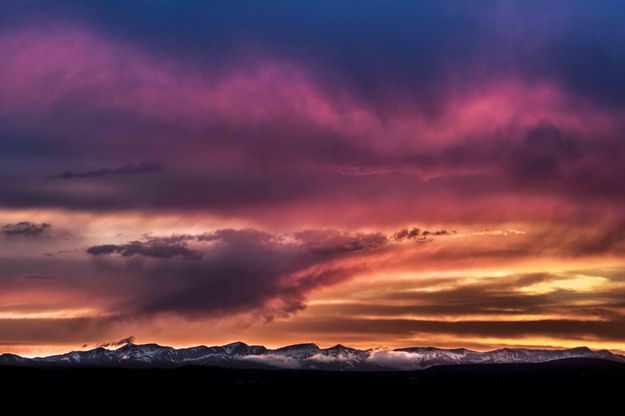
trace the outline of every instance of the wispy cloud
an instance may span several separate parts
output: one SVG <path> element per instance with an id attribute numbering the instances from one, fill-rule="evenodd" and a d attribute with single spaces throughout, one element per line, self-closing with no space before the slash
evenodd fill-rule
<path id="1" fill-rule="evenodd" d="M 133 344 L 135 340 L 135 336 L 130 336 L 116 341 L 102 342 L 97 345 L 99 347 L 117 347 L 129 344 Z"/>
<path id="2" fill-rule="evenodd" d="M 95 178 L 104 176 L 125 175 L 135 175 L 140 174 L 161 172 L 164 168 L 164 166 L 161 162 L 151 161 L 147 161 L 136 164 L 128 164 L 118 168 L 104 168 L 96 170 L 92 170 L 76 172 L 67 171 L 57 176 L 53 176 L 53 178 L 68 179 L 80 179 Z"/>

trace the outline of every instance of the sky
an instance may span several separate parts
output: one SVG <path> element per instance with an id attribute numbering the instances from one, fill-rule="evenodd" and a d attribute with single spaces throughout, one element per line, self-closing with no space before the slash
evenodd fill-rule
<path id="1" fill-rule="evenodd" d="M 474 348 L 580 346 L 625 351 L 625 6 L 619 1 L 263 1 L 72 1 L 0 0 L 0 351 L 31 355 L 89 348 L 127 338 L 175 346 L 244 342 L 272 347 L 307 341 L 329 346 L 339 343 L 359 348 L 425 346 Z"/>

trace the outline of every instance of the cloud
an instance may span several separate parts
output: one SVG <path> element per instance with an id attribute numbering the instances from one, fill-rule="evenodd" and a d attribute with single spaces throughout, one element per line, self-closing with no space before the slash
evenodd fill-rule
<path id="1" fill-rule="evenodd" d="M 18 319 L 20 318 L 0 319 L 0 344 L 20 343 L 25 344 L 53 344 L 74 343 L 79 346 L 87 340 L 96 340 L 104 334 L 110 329 L 110 321 L 105 318 L 95 317 L 89 318 L 60 318 L 56 319 L 36 318 Z"/>
<path id="2" fill-rule="evenodd" d="M 612 341 L 621 342 L 625 340 L 623 333 L 625 322 L 622 318 L 608 321 L 587 319 L 547 319 L 525 320 L 470 320 L 452 321 L 401 319 L 348 319 L 335 317 L 335 319 L 321 318 L 306 320 L 305 328 L 299 323 L 293 323 L 289 328 L 300 333 L 313 333 L 327 337 L 349 333 L 352 338 L 368 340 L 378 337 L 386 339 L 408 339 L 420 336 L 425 338 L 445 336 L 453 338 L 456 344 L 462 344 L 470 338 L 481 339 L 509 339 L 536 338 L 584 342 L 595 341 Z"/>
<path id="3" fill-rule="evenodd" d="M 250 355 L 244 356 L 240 358 L 242 360 L 284 369 L 296 369 L 301 368 L 301 363 L 295 358 L 283 355 L 277 354 L 265 354 L 261 355 Z"/>
<path id="4" fill-rule="evenodd" d="M 474 237 L 471 244 L 462 244 L 464 233 L 458 233 L 459 238 L 443 241 L 431 247 L 408 244 L 416 239 L 443 237 L 451 233 L 446 231 L 423 231 L 413 228 L 389 234 L 377 232 L 347 232 L 330 229 L 321 229 L 279 234 L 253 229 L 220 229 L 206 233 L 163 236 L 146 235 L 143 239 L 123 244 L 105 244 L 90 247 L 85 251 L 94 258 L 100 279 L 115 281 L 117 286 L 111 287 L 112 308 L 123 315 L 142 316 L 169 314 L 195 319 L 241 313 L 257 313 L 269 319 L 294 313 L 304 308 L 309 295 L 317 289 L 337 284 L 369 270 L 414 270 L 415 264 L 432 268 L 443 258 L 448 267 L 470 259 L 491 258 L 498 253 L 502 256 L 530 256 L 537 251 L 531 246 L 539 239 L 543 245 L 539 250 L 549 253 L 553 250 L 560 250 L 561 236 L 551 242 L 540 235 L 515 234 L 509 242 L 507 237 Z M 511 319 L 517 315 L 574 315 L 574 311 L 565 306 L 594 299 L 590 293 L 567 290 L 568 282 L 579 278 L 574 275 L 547 273 L 529 273 L 481 280 L 468 284 L 461 278 L 443 282 L 454 287 L 442 287 L 432 291 L 392 291 L 387 288 L 380 299 L 361 298 L 356 302 L 342 303 L 327 307 L 328 312 L 351 316 L 367 315 L 384 317 L 489 316 Z M 614 317 L 613 295 L 595 298 L 592 306 L 575 306 L 584 310 L 585 316 L 610 319 Z M 577 236 L 575 241 L 589 241 L 584 237 Z M 539 291 L 534 291 L 534 287 L 544 287 Z M 125 276 L 122 281 L 114 276 Z"/>
<path id="5" fill-rule="evenodd" d="M 116 341 L 99 343 L 97 346 L 100 347 L 117 347 L 129 344 L 133 344 L 135 340 L 135 336 L 130 336 Z"/>
<path id="6" fill-rule="evenodd" d="M 393 290 L 387 286 L 383 293 L 367 298 L 362 298 L 336 305 L 328 305 L 322 308 L 327 313 L 352 317 L 364 316 L 385 318 L 446 319 L 501 319 L 512 320 L 519 316 L 551 316 L 576 317 L 581 314 L 586 318 L 611 320 L 619 316 L 618 307 L 621 291 L 606 286 L 611 280 L 606 277 L 590 277 L 582 273 L 559 274 L 547 273 L 531 273 L 496 277 L 482 276 L 478 281 L 468 281 L 463 278 L 447 278 L 440 281 L 424 281 L 421 286 Z M 604 285 L 604 290 L 597 288 Z"/>
<path id="7" fill-rule="evenodd" d="M 453 233 L 446 230 L 429 231 L 427 230 L 421 230 L 417 227 L 410 229 L 404 229 L 397 232 L 391 237 L 396 241 L 409 240 L 427 241 L 430 236 L 443 236 L 452 234 Z"/>
<path id="8" fill-rule="evenodd" d="M 467 346 L 472 345 L 499 345 L 523 338 L 543 341 L 549 339 L 553 346 L 562 342 L 595 343 L 623 341 L 618 329 L 622 325 L 623 269 L 615 270 L 577 270 L 564 273 L 534 273 L 491 276 L 479 275 L 451 277 L 447 273 L 441 278 L 424 277 L 419 279 L 378 282 L 365 280 L 351 286 L 348 293 L 343 293 L 341 302 L 315 302 L 305 317 L 285 323 L 275 330 L 298 334 L 312 333 L 319 339 L 333 340 L 348 333 L 352 342 L 363 342 L 370 346 L 372 339 L 399 341 L 405 345 L 411 342 L 422 346 L 439 345 Z M 379 353 L 379 360 L 398 361 L 398 365 L 411 365 L 412 356 Z M 381 264 L 375 271 L 386 275 L 389 265 Z"/>
<path id="9" fill-rule="evenodd" d="M 246 229 L 221 229 L 198 234 L 175 234 L 168 236 L 145 235 L 144 239 L 122 244 L 103 244 L 90 247 L 85 251 L 95 259 L 94 266 L 105 276 L 125 275 L 125 280 L 112 290 L 118 292 L 120 299 L 114 308 L 122 314 L 144 316 L 166 313 L 193 318 L 216 316 L 241 312 L 259 313 L 268 319 L 294 313 L 304 308 L 308 294 L 320 288 L 337 284 L 366 269 L 369 257 L 385 253 L 390 247 L 391 238 L 380 232 L 348 232 L 331 229 L 312 229 L 291 233 L 271 233 L 250 228 Z"/>
<path id="10" fill-rule="evenodd" d="M 137 164 L 129 164 L 115 169 L 105 168 L 96 170 L 77 172 L 72 172 L 68 171 L 53 178 L 68 179 L 79 179 L 90 178 L 113 175 L 130 175 L 159 172 L 163 170 L 163 165 L 159 162 L 149 161 Z"/>
<path id="11" fill-rule="evenodd" d="M 336 230 L 309 230 L 295 233 L 294 236 L 308 250 L 313 253 L 324 256 L 330 256 L 344 253 L 357 252 L 361 251 L 365 252 L 378 249 L 388 243 L 388 237 L 381 233 L 357 233 L 353 234 L 341 232 Z"/>
<path id="12" fill-rule="evenodd" d="M 126 276 L 126 282 L 120 284 L 119 295 L 125 299 L 116 307 L 121 313 L 136 316 L 168 313 L 191 317 L 213 316 L 241 312 L 257 312 L 269 317 L 292 313 L 304 308 L 306 296 L 313 290 L 348 279 L 361 266 L 351 260 L 385 249 L 388 240 L 382 233 L 350 233 L 333 230 L 312 230 L 290 234 L 273 234 L 253 229 L 222 229 L 195 235 L 175 235 L 163 237 L 146 236 L 143 241 L 135 241 L 125 244 L 108 244 L 89 247 L 86 252 L 97 258 L 96 265 L 102 273 L 114 275 L 122 273 Z M 117 258 L 103 257 L 107 254 L 117 254 Z"/>
<path id="13" fill-rule="evenodd" d="M 575 255 L 588 255 L 615 252 L 620 253 L 625 252 L 625 222 L 612 225 L 607 229 L 602 229 L 592 232 L 581 238 L 572 240 L 569 244 L 571 253 Z"/>
<path id="14" fill-rule="evenodd" d="M 371 353 L 367 359 L 368 362 L 387 368 L 402 370 L 417 370 L 425 367 L 420 362 L 422 358 L 420 354 L 403 351 L 381 350 L 376 350 L 371 352 Z"/>
<path id="15" fill-rule="evenodd" d="M 1 29 L 7 64 L 0 72 L 0 98 L 0 111 L 7 120 L 1 151 L 11 169 L 0 173 L 0 198 L 6 206 L 16 208 L 54 208 L 92 212 L 150 210 L 157 213 L 206 213 L 255 221 L 267 225 L 287 223 L 294 230 L 299 222 L 316 227 L 343 226 L 403 225 L 415 219 L 431 224 L 476 222 L 537 221 L 557 209 L 566 218 L 592 217 L 607 209 L 621 212 L 623 161 L 625 146 L 619 138 L 620 110 L 584 100 L 552 78 L 530 80 L 513 71 L 496 76 L 467 80 L 466 90 L 439 85 L 435 107 L 420 94 L 403 94 L 390 88 L 384 95 L 399 106 L 391 112 L 382 98 L 357 94 L 338 74 L 323 76 L 297 59 L 258 52 L 253 63 L 228 60 L 218 69 L 190 59 L 170 60 L 135 42 L 81 24 L 43 24 Z M 129 158 L 167 161 L 168 170 L 158 175 L 139 175 L 162 170 L 158 163 L 120 164 Z M 85 166 L 116 166 L 122 167 L 85 170 Z M 54 89 L 45 88 L 50 79 L 56 80 Z M 579 203 L 592 195 L 593 205 Z M 69 180 L 40 180 L 52 176 Z M 19 154 L 20 167 L 13 164 Z"/>
<path id="16" fill-rule="evenodd" d="M 35 237 L 40 236 L 47 232 L 47 230 L 51 228 L 51 224 L 46 223 L 42 223 L 38 224 L 26 221 L 22 221 L 17 223 L 4 225 L 2 228 L 2 232 L 5 236 L 10 237 L 22 236 L 27 237 Z"/>
<path id="17" fill-rule="evenodd" d="M 180 237 L 174 236 L 166 239 L 160 238 L 148 238 L 147 241 L 133 241 L 126 244 L 117 245 L 113 244 L 98 245 L 90 247 L 86 250 L 88 253 L 95 256 L 115 253 L 127 257 L 138 255 L 157 258 L 170 258 L 175 256 L 179 256 L 186 260 L 201 260 L 202 253 L 188 248 L 186 241 L 184 236 Z"/>

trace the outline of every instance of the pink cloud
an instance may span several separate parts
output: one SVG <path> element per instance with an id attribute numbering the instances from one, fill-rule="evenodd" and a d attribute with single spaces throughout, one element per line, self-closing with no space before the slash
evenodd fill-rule
<path id="1" fill-rule="evenodd" d="M 78 205 L 87 209 L 118 201 L 121 207 L 142 206 L 193 209 L 215 208 L 215 213 L 279 222 L 319 221 L 333 224 L 402 224 L 417 219 L 434 223 L 484 221 L 520 221 L 537 219 L 556 208 L 564 217 L 597 208 L 570 205 L 578 193 L 599 192 L 598 197 L 612 198 L 619 188 L 612 178 L 618 176 L 620 164 L 605 157 L 619 153 L 620 144 L 610 145 L 619 124 L 619 114 L 597 109 L 552 83 L 528 82 L 518 77 L 481 81 L 465 89 L 448 88 L 441 99 L 446 104 L 434 114 L 425 114 L 420 97 L 396 96 L 403 107 L 391 114 L 376 110 L 380 105 L 356 98 L 337 78 L 322 85 L 309 68 L 265 55 L 252 65 L 234 61 L 219 66 L 225 70 L 212 70 L 189 60 L 178 61 L 108 37 L 85 26 L 44 24 L 1 33 L 0 111 L 15 129 L 51 136 L 50 141 L 88 155 L 98 153 L 121 161 L 120 167 L 139 157 L 172 158 L 171 173 L 157 179 L 141 176 L 128 181 L 114 178 L 99 181 L 96 185 L 72 183 L 34 183 L 25 185 L 17 197 L 13 188 L 6 199 L 30 204 L 32 191 L 51 204 Z M 528 140 L 529 135 L 545 130 L 547 137 Z M 117 166 L 85 166 L 85 171 Z M 599 208 L 609 211 L 614 209 L 610 204 Z"/>
<path id="2" fill-rule="evenodd" d="M 240 125 L 263 123 L 307 124 L 352 137 L 356 146 L 365 144 L 383 153 L 413 151 L 423 146 L 447 144 L 469 137 L 489 135 L 501 130 L 525 129 L 545 120 L 565 129 L 587 132 L 604 131 L 614 126 L 613 115 L 595 111 L 570 97 L 555 85 L 544 83 L 528 84 L 519 79 L 492 80 L 449 95 L 444 111 L 433 119 L 417 109 L 418 97 L 397 97 L 406 107 L 396 114 L 382 116 L 364 102 L 353 97 L 338 83 L 332 87 L 332 95 L 317 85 L 310 71 L 291 63 L 266 57 L 252 65 L 233 62 L 226 71 L 203 68 L 188 62 L 174 61 L 168 57 L 147 53 L 132 45 L 107 38 L 94 30 L 78 26 L 41 25 L 0 33 L 2 67 L 0 71 L 0 107 L 3 112 L 31 117 L 51 112 L 57 107 L 94 114 L 112 112 L 135 115 L 146 120 L 200 127 L 219 122 Z"/>

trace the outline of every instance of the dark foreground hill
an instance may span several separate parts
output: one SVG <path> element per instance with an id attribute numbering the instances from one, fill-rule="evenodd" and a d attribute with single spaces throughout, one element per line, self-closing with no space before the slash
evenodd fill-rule
<path id="1" fill-rule="evenodd" d="M 340 402 L 342 406 L 365 408 L 371 404 L 389 406 L 404 402 L 421 409 L 435 404 L 439 409 L 469 405 L 517 407 L 535 403 L 543 408 L 549 403 L 559 408 L 583 406 L 598 409 L 614 400 L 620 401 L 625 383 L 625 364 L 607 360 L 572 358 L 544 363 L 524 364 L 496 364 L 440 366 L 418 371 L 364 372 L 332 372 L 328 371 L 228 369 L 194 366 L 164 369 L 98 368 L 44 368 L 0 366 L 0 389 L 3 398 L 15 399 L 27 404 L 29 399 L 47 403 L 64 403 L 69 406 L 85 402 L 106 405 L 131 402 L 142 407 L 159 407 L 161 403 L 180 405 L 198 402 L 208 406 L 226 403 L 233 408 L 254 406 L 258 405 L 285 406 L 295 403 L 299 406 L 311 407 Z"/>

